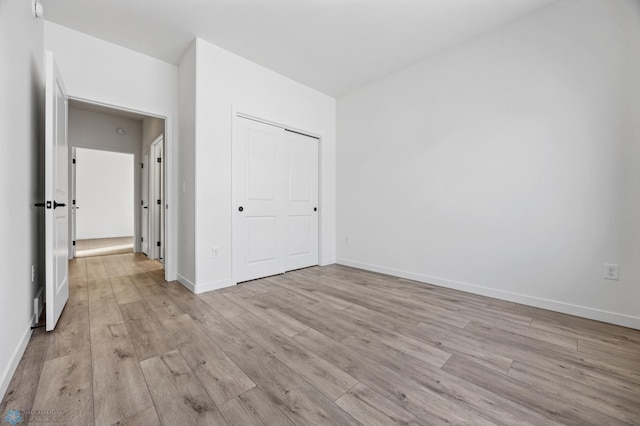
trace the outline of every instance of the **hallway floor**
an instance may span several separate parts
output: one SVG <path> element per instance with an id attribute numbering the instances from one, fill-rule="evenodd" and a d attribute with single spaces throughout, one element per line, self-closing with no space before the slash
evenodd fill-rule
<path id="1" fill-rule="evenodd" d="M 133 253 L 134 245 L 134 236 L 129 237 L 104 238 L 96 239 L 85 239 L 76 241 L 76 257 L 80 258 L 85 257 L 119 254 Z"/>

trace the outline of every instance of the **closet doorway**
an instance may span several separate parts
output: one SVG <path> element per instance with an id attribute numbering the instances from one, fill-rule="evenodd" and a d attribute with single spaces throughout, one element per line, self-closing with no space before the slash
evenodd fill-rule
<path id="1" fill-rule="evenodd" d="M 319 142 L 318 138 L 248 118 L 237 116 L 237 131 L 233 148 L 233 179 L 235 204 L 233 213 L 233 281 L 240 282 L 277 274 L 318 264 L 318 219 L 319 215 L 318 194 L 318 156 Z"/>

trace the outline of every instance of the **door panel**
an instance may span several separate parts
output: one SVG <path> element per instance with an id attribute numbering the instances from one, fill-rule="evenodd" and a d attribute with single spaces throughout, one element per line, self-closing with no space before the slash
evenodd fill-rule
<path id="1" fill-rule="evenodd" d="M 277 168 L 278 162 L 276 156 L 279 150 L 278 144 L 280 143 L 279 138 L 272 134 L 259 131 L 249 130 L 247 134 L 247 147 L 246 151 L 247 165 L 247 200 L 264 201 L 277 201 L 276 181 L 277 177 Z"/>
<path id="2" fill-rule="evenodd" d="M 45 122 L 45 197 L 47 206 L 45 216 L 46 307 L 46 328 L 48 332 L 54 329 L 65 305 L 69 295 L 68 262 L 69 247 L 68 218 L 68 159 L 67 136 L 67 97 L 65 88 L 51 52 L 47 52 L 46 59 Z"/>
<path id="3" fill-rule="evenodd" d="M 239 282 L 285 272 L 286 244 L 285 199 L 287 190 L 282 183 L 286 181 L 285 153 L 282 129 L 242 118 L 238 118 L 238 135 L 234 144 L 234 181 L 235 199 L 233 228 L 234 236 L 233 253 L 234 279 Z"/>
<path id="4" fill-rule="evenodd" d="M 288 192 L 286 209 L 287 213 L 288 233 L 288 251 L 285 269 L 290 270 L 318 265 L 318 139 L 292 132 L 285 132 L 285 138 L 288 156 L 287 161 L 288 172 L 287 181 Z"/>
<path id="5" fill-rule="evenodd" d="M 312 246 L 312 223 L 313 218 L 309 215 L 301 216 L 296 216 L 290 215 L 288 224 L 289 232 L 288 253 L 290 257 L 295 256 L 307 255 L 312 254 L 313 249 Z"/>
<path id="6" fill-rule="evenodd" d="M 278 220 L 275 216 L 264 216 L 262 217 L 247 217 L 246 221 L 247 233 L 247 265 L 254 265 L 260 263 L 276 261 L 279 255 L 277 242 L 279 229 Z"/>

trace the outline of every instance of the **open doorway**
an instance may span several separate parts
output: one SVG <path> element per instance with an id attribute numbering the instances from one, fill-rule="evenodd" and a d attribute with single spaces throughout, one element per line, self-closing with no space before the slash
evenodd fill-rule
<path id="1" fill-rule="evenodd" d="M 165 170 L 162 163 L 155 164 L 159 152 L 161 159 L 164 145 L 165 119 L 71 99 L 69 105 L 70 180 L 72 199 L 70 215 L 70 258 L 74 257 L 116 254 L 127 252 L 162 261 L 165 243 L 164 216 L 164 190 Z"/>
<path id="2" fill-rule="evenodd" d="M 135 165 L 133 154 L 97 150 L 82 148 L 75 148 L 75 172 L 73 177 L 76 181 L 74 213 L 75 219 L 75 257 L 81 257 L 112 254 L 134 253 L 134 227 L 134 169 Z"/>

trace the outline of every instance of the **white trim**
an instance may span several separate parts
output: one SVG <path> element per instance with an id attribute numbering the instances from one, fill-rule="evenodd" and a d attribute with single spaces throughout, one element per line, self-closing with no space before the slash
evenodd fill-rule
<path id="1" fill-rule="evenodd" d="M 178 140 L 177 123 L 177 116 L 174 111 L 166 115 L 153 113 L 149 111 L 126 107 L 70 94 L 68 94 L 68 99 L 138 114 L 154 118 L 158 118 L 164 120 L 164 144 L 163 155 L 165 177 L 165 193 L 166 199 L 165 204 L 170 207 L 164 209 L 165 217 L 165 255 L 164 259 L 165 281 L 173 281 L 177 279 L 177 207 L 178 197 L 176 184 L 174 186 L 174 181 L 178 166 L 177 159 Z"/>
<path id="2" fill-rule="evenodd" d="M 319 264 L 319 266 L 325 266 L 337 263 L 335 258 L 328 258 L 326 259 L 322 259 Z"/>
<path id="3" fill-rule="evenodd" d="M 119 106 L 113 104 L 97 101 L 91 99 L 69 95 L 68 99 L 80 102 L 85 103 L 91 104 L 96 106 L 119 110 L 125 112 L 141 115 L 146 117 L 157 118 L 167 120 L 167 117 L 162 115 L 152 113 L 136 109 Z M 132 119 L 137 119 L 135 118 L 129 118 Z"/>
<path id="4" fill-rule="evenodd" d="M 231 278 L 211 283 L 206 283 L 201 286 L 204 288 L 209 288 L 209 290 L 203 290 L 198 292 L 209 291 L 215 289 L 237 284 L 235 273 L 237 271 L 236 260 L 234 256 L 234 231 L 236 228 L 236 219 L 237 215 L 234 214 L 235 208 L 238 204 L 236 198 L 236 186 L 234 176 L 234 170 L 235 158 L 234 154 L 239 125 L 238 117 L 251 120 L 286 130 L 290 130 L 304 135 L 318 139 L 318 192 L 317 196 L 318 218 L 318 257 L 319 265 L 322 266 L 335 263 L 335 258 L 325 260 L 320 258 L 323 246 L 325 242 L 322 235 L 322 225 L 324 212 L 322 200 L 322 187 L 323 181 L 322 162 L 323 136 L 314 132 L 312 132 L 274 120 L 268 118 L 264 118 L 259 115 L 246 113 L 245 109 L 232 105 L 231 110 L 231 118 L 232 122 L 231 131 L 231 200 L 232 204 L 231 223 Z M 210 288 L 210 286 L 228 282 L 228 284 L 218 287 Z"/>
<path id="5" fill-rule="evenodd" d="M 219 289 L 232 286 L 236 284 L 232 279 L 227 279 L 205 283 L 200 284 L 196 286 L 194 293 L 198 294 Z"/>
<path id="6" fill-rule="evenodd" d="M 10 382 L 14 375 L 16 370 L 29 342 L 32 332 L 30 325 L 28 325 L 25 333 L 18 346 L 14 352 L 11 361 L 3 373 L 0 379 L 0 400 L 4 399 L 5 394 L 9 386 Z"/>
<path id="7" fill-rule="evenodd" d="M 262 123 L 268 125 L 291 131 L 320 140 L 321 139 L 321 135 L 288 125 L 275 121 L 268 119 L 263 118 L 259 116 L 245 113 L 239 110 L 232 107 L 232 112 L 236 112 L 233 116 L 234 118 L 237 117 L 243 118 Z"/>
<path id="8" fill-rule="evenodd" d="M 490 288 L 473 284 L 455 281 L 384 267 L 346 259 L 337 259 L 338 264 L 380 273 L 462 291 L 549 310 L 632 328 L 640 330 L 640 317 L 626 315 L 568 303 Z"/>
<path id="9" fill-rule="evenodd" d="M 196 285 L 192 282 L 183 276 L 179 274 L 177 274 L 177 281 L 193 293 L 195 293 Z"/>

